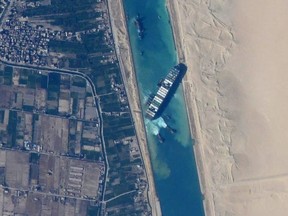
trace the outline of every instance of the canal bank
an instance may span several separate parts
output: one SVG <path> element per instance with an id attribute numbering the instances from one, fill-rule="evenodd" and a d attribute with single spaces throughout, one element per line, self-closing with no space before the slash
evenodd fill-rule
<path id="1" fill-rule="evenodd" d="M 120 66 L 124 84 L 125 84 L 127 94 L 131 111 L 135 125 L 138 140 L 148 182 L 148 188 L 147 195 L 148 201 L 150 205 L 152 214 L 154 216 L 162 216 L 160 204 L 156 193 L 153 174 L 150 159 L 147 143 L 146 135 L 139 97 L 139 95 L 136 74 L 134 68 L 129 39 L 124 11 L 123 4 L 122 0 L 115 0 L 113 1 L 108 1 L 108 6 L 112 29 L 113 33 L 113 37 L 115 42 L 115 47 Z"/>
<path id="2" fill-rule="evenodd" d="M 162 209 L 163 215 L 179 216 L 183 215 L 204 215 L 202 200 L 202 194 L 200 190 L 196 164 L 193 152 L 193 142 L 191 137 L 182 86 L 177 91 L 163 115 L 170 118 L 160 118 L 154 121 L 145 120 L 148 144 L 155 180 L 157 193 L 158 193 Z M 155 92 L 157 82 L 167 74 L 169 69 L 177 63 L 177 56 L 175 50 L 171 28 L 169 21 L 169 17 L 166 9 L 164 0 L 145 1 L 125 0 L 124 5 L 127 18 L 127 22 L 137 78 L 140 94 L 142 110 L 145 109 L 144 105 L 150 93 Z M 144 36 L 143 40 L 139 40 L 134 22 L 136 15 L 141 16 L 144 28 Z M 161 144 L 158 140 L 156 135 L 160 132 L 165 138 L 165 142 Z M 177 129 L 177 133 L 173 136 L 167 129 L 167 125 Z"/>
<path id="3" fill-rule="evenodd" d="M 189 80 L 187 75 L 183 81 L 183 89 L 187 115 L 189 120 L 189 124 L 190 130 L 194 138 L 194 146 L 193 146 L 197 170 L 201 192 L 203 195 L 203 203 L 204 207 L 205 215 L 214 215 L 214 205 L 212 201 L 213 199 L 211 191 L 207 191 L 206 188 L 211 188 L 207 180 L 208 172 L 204 162 L 204 152 L 203 147 L 201 144 L 201 133 L 199 130 L 201 127 L 198 113 L 198 109 L 195 96 L 193 93 L 193 83 L 192 79 Z M 182 38 L 183 40 L 181 24 L 180 26 L 181 21 L 179 18 L 179 6 L 177 1 L 173 0 L 167 0 L 166 5 L 169 12 L 170 18 L 170 22 L 173 34 L 173 37 L 179 61 L 185 63 L 186 61 L 184 48 Z"/>

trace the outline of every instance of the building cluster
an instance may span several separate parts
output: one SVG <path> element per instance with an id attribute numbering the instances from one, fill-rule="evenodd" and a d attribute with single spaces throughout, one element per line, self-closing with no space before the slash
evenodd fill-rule
<path id="1" fill-rule="evenodd" d="M 60 55 L 50 54 L 55 51 L 52 47 L 52 51 L 49 45 L 51 41 L 65 42 L 82 43 L 82 36 L 96 33 L 102 31 L 104 34 L 102 43 L 105 43 L 107 47 L 113 47 L 113 38 L 111 32 L 108 31 L 108 16 L 107 12 L 101 12 L 95 27 L 90 29 L 77 31 L 70 31 L 60 30 L 63 29 L 44 22 L 36 24 L 38 22 L 31 23 L 29 18 L 23 16 L 23 12 L 28 8 L 36 8 L 42 5 L 37 2 L 16 1 L 11 3 L 11 7 L 7 13 L 2 18 L 2 23 L 0 27 L 0 58 L 6 61 L 11 62 L 25 64 L 31 64 L 41 66 L 51 66 L 60 68 L 65 66 L 67 58 L 64 54 Z M 110 49 L 109 53 L 102 53 L 103 57 L 98 63 L 105 64 L 111 62 L 113 63 L 116 59 L 115 55 Z M 8 8 L 8 4 L 3 6 Z"/>
<path id="2" fill-rule="evenodd" d="M 48 47 L 49 39 L 51 34 L 48 29 L 43 28 L 40 26 L 34 26 L 30 25 L 28 21 L 21 15 L 21 11 L 23 11 L 28 3 L 24 4 L 23 2 L 17 2 L 12 1 L 4 7 L 10 7 L 6 14 L 3 14 L 2 21 L 0 28 L 0 56 L 3 60 L 13 62 L 22 63 L 26 63 L 40 65 L 46 65 L 47 61 L 48 51 Z"/>
<path id="3" fill-rule="evenodd" d="M 32 5 L 35 6 L 40 6 L 39 4 L 35 4 L 32 2 L 16 1 L 10 3 L 12 4 L 10 9 L 2 18 L 2 23 L 0 27 L 0 57 L 5 61 L 24 64 L 31 64 L 41 66 L 45 66 L 49 65 L 58 66 L 50 60 L 52 58 L 49 54 L 49 43 L 51 40 L 66 41 L 81 41 L 81 35 L 95 32 L 105 28 L 105 25 L 99 25 L 98 28 L 94 28 L 86 31 L 72 32 L 53 29 L 44 25 L 38 24 L 33 24 L 29 22 L 27 17 L 23 17 L 23 11 Z M 8 5 L 4 6 L 8 8 Z"/>
<path id="4" fill-rule="evenodd" d="M 45 66 L 47 62 L 48 51 L 49 33 L 48 29 L 36 29 L 29 25 L 27 21 L 20 21 L 12 18 L 7 20 L 3 23 L 2 28 L 0 34 L 0 56 L 3 60 L 12 62 L 33 64 Z"/>
<path id="5" fill-rule="evenodd" d="M 6 7 L 8 2 L 10 1 L 8 0 L 0 0 L 0 15 L 1 17 Z"/>
<path id="6" fill-rule="evenodd" d="M 128 104 L 128 100 L 127 95 L 125 89 L 125 87 L 123 83 L 117 83 L 113 76 L 110 77 L 111 86 L 112 92 L 113 90 L 116 94 L 120 103 L 126 105 L 124 104 Z M 124 106 L 122 108 L 121 106 L 121 111 L 124 111 L 128 109 L 126 108 L 128 107 Z"/>

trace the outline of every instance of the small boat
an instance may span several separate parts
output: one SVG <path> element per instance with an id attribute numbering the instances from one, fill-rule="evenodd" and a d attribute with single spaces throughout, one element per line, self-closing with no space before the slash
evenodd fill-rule
<path id="1" fill-rule="evenodd" d="M 168 131 L 172 134 L 174 134 L 178 131 L 177 130 L 168 125 L 166 126 L 168 127 L 166 127 Z"/>
<path id="2" fill-rule="evenodd" d="M 142 40 L 144 36 L 144 29 L 142 21 L 142 19 L 138 13 L 135 19 L 134 18 L 134 23 L 137 29 L 139 39 Z"/>
<path id="3" fill-rule="evenodd" d="M 171 116 L 167 114 L 166 114 L 164 115 L 163 116 L 164 120 L 168 120 L 166 121 L 171 120 Z"/>
<path id="4" fill-rule="evenodd" d="M 161 87 L 162 84 L 164 80 L 165 79 L 161 79 L 157 84 L 158 87 Z"/>
<path id="5" fill-rule="evenodd" d="M 164 137 L 160 134 L 160 131 L 157 135 L 157 137 L 160 143 L 164 143 L 165 141 Z"/>

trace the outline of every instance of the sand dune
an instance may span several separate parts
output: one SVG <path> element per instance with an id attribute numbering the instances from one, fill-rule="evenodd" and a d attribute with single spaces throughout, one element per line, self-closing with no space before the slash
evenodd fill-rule
<path id="1" fill-rule="evenodd" d="M 191 125 L 197 142 L 195 149 L 203 190 L 207 215 L 244 216 L 287 215 L 288 204 L 288 151 L 286 126 L 288 105 L 288 60 L 288 31 L 286 25 L 288 18 L 288 2 L 284 0 L 269 1 L 265 0 L 243 0 L 234 2 L 222 0 L 210 1 L 192 0 L 170 0 L 170 12 L 172 16 L 179 55 L 180 59 L 185 61 L 189 69 L 184 83 L 186 91 L 186 99 L 190 106 L 189 114 L 193 121 Z"/>

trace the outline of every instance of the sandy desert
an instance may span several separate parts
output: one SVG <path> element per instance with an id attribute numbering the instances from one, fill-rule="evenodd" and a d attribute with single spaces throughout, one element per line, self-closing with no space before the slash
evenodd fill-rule
<path id="1" fill-rule="evenodd" d="M 189 68 L 184 83 L 185 94 L 193 135 L 196 141 L 195 149 L 202 190 L 205 198 L 204 203 L 207 216 L 286 216 L 288 211 L 288 134 L 286 130 L 288 103 L 288 59 L 288 29 L 286 23 L 288 19 L 288 1 L 282 0 L 243 0 L 239 1 L 217 0 L 168 0 L 169 7 L 180 61 L 184 61 Z"/>

